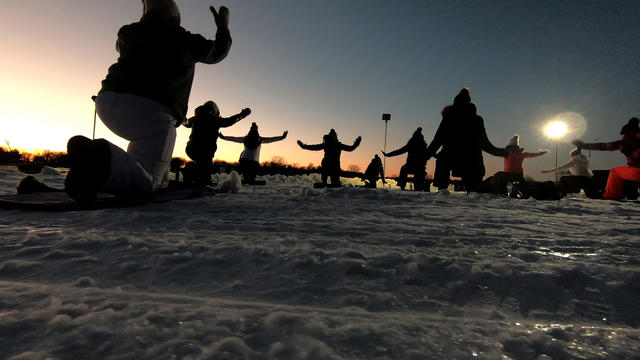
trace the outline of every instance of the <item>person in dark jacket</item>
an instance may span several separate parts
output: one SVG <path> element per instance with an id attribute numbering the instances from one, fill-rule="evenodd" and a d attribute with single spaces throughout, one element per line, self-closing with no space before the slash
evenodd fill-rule
<path id="1" fill-rule="evenodd" d="M 383 164 L 381 159 L 376 153 L 373 158 L 367 167 L 361 179 L 365 183 L 365 187 L 374 188 L 376 187 L 378 176 L 380 176 L 383 184 L 386 184 L 386 180 L 385 180 Z"/>
<path id="2" fill-rule="evenodd" d="M 195 115 L 184 122 L 184 126 L 191 129 L 191 133 L 185 149 L 187 154 L 195 163 L 195 172 L 193 180 L 196 184 L 203 185 L 211 185 L 211 173 L 212 163 L 217 147 L 217 142 L 220 128 L 225 128 L 233 125 L 248 116 L 251 112 L 250 108 L 245 108 L 239 113 L 230 117 L 226 118 L 221 117 L 219 109 L 213 101 L 208 101 L 196 108 Z"/>
<path id="3" fill-rule="evenodd" d="M 309 145 L 305 144 L 299 140 L 297 142 L 300 147 L 306 150 L 316 151 L 323 150 L 324 152 L 324 156 L 321 163 L 321 172 L 322 184 L 326 186 L 328 178 L 331 178 L 331 187 L 337 187 L 341 186 L 340 177 L 341 170 L 340 165 L 340 155 L 343 150 L 351 152 L 357 148 L 362 139 L 359 135 L 351 146 L 343 144 L 339 141 L 335 130 L 331 129 L 329 133 L 323 137 L 323 142 L 319 144 Z"/>
<path id="4" fill-rule="evenodd" d="M 260 164 L 259 165 L 261 145 L 264 144 L 271 143 L 283 140 L 287 137 L 288 131 L 285 130 L 281 136 L 269 137 L 262 137 L 259 133 L 257 124 L 253 122 L 247 136 L 240 137 L 226 136 L 221 133 L 219 135 L 220 139 L 244 144 L 244 149 L 240 155 L 239 162 L 244 184 L 256 184 L 255 180 Z"/>
<path id="5" fill-rule="evenodd" d="M 425 186 L 427 155 L 427 144 L 422 133 L 422 128 L 418 127 L 414 132 L 412 136 L 409 140 L 406 145 L 398 149 L 388 153 L 382 152 L 386 157 L 391 157 L 407 153 L 406 163 L 401 167 L 397 185 L 404 190 L 407 182 L 408 174 L 413 174 L 414 176 L 413 182 L 415 191 L 420 191 L 425 190 Z"/>
<path id="6" fill-rule="evenodd" d="M 127 152 L 108 142 L 77 136 L 69 140 L 68 149 L 72 166 L 65 183 L 66 190 L 73 199 L 82 202 L 91 202 L 99 191 L 130 197 L 150 196 L 155 190 L 167 186 L 170 161 L 176 140 L 176 127 L 184 121 L 196 63 L 214 64 L 226 58 L 232 42 L 228 28 L 229 12 L 226 7 L 220 7 L 219 12 L 210 7 L 217 29 L 214 41 L 200 35 L 191 33 L 180 26 L 180 12 L 173 0 L 143 0 L 143 15 L 139 21 L 120 28 L 116 44 L 119 55 L 117 62 L 110 67 L 98 95 L 95 100 L 97 113 L 108 128 L 117 135 L 130 141 Z"/>
<path id="7" fill-rule="evenodd" d="M 634 116 L 622 128 L 620 132 L 621 139 L 617 141 L 606 143 L 585 143 L 580 140 L 574 140 L 573 144 L 582 149 L 608 151 L 614 151 L 619 150 L 626 156 L 627 166 L 619 166 L 611 169 L 609 175 L 603 198 L 608 199 L 618 200 L 624 197 L 623 185 L 625 180 L 629 181 L 640 182 L 640 120 Z"/>
<path id="8" fill-rule="evenodd" d="M 428 157 L 434 156 L 439 149 L 443 148 L 437 156 L 434 178 L 434 185 L 441 189 L 446 189 L 449 183 L 450 174 L 461 178 L 467 192 L 478 191 L 485 173 L 485 169 L 482 154 L 483 150 L 495 156 L 506 157 L 510 155 L 505 149 L 495 147 L 489 140 L 484 125 L 484 120 L 477 113 L 476 106 L 471 101 L 470 94 L 468 88 L 463 88 L 455 98 L 453 104 L 443 108 L 441 122 L 432 141 L 427 150 Z"/>

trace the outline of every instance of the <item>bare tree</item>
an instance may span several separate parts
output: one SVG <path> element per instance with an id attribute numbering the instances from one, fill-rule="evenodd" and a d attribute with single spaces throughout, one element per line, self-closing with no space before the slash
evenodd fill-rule
<path id="1" fill-rule="evenodd" d="M 348 166 L 348 171 L 351 172 L 360 172 L 360 166 L 353 164 L 352 164 Z"/>

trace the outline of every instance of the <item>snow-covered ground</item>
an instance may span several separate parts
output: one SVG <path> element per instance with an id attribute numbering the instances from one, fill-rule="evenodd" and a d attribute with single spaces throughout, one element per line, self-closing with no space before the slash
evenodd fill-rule
<path id="1" fill-rule="evenodd" d="M 242 187 L 240 192 L 161 204 L 83 212 L 50 213 L 0 209 L 0 359 L 534 359 L 639 359 L 640 351 L 640 203 L 587 200 L 577 195 L 557 201 L 513 200 L 487 195 L 421 193 L 347 186 L 339 189 L 313 189 L 314 177 L 271 177 L 263 187 Z M 12 167 L 1 167 L 0 194 L 11 194 L 22 175 Z M 51 185 L 62 186 L 64 174 L 49 170 L 38 178 Z"/>

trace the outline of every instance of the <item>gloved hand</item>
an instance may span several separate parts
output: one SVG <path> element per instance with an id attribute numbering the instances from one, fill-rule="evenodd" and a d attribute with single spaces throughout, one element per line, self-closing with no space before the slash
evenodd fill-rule
<path id="1" fill-rule="evenodd" d="M 213 6 L 210 6 L 210 10 L 212 13 L 217 27 L 222 28 L 228 28 L 229 22 L 229 11 L 227 7 L 223 6 L 222 5 L 217 13 L 215 9 Z"/>

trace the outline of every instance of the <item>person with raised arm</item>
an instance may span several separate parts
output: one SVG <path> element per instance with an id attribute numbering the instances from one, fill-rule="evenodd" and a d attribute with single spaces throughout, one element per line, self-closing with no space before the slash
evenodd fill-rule
<path id="1" fill-rule="evenodd" d="M 106 192 L 126 197 L 147 197 L 157 190 L 167 186 L 169 169 L 176 138 L 176 129 L 185 119 L 196 63 L 214 64 L 223 60 L 228 54 L 232 41 L 229 29 L 229 10 L 222 5 L 217 12 L 213 5 L 209 7 L 216 25 L 215 40 L 210 40 L 198 34 L 194 34 L 182 28 L 179 9 L 173 0 L 143 0 L 142 16 L 139 21 L 121 27 L 118 32 L 116 46 L 119 56 L 116 62 L 110 66 L 95 101 L 96 111 L 105 125 L 115 134 L 130 141 L 126 152 L 113 144 L 103 139 L 92 140 L 82 136 L 74 136 L 68 141 L 67 148 L 71 162 L 71 168 L 65 181 L 65 190 L 76 201 L 86 203 L 94 202 L 97 192 Z"/>
<path id="2" fill-rule="evenodd" d="M 633 117 L 622 128 L 620 132 L 621 139 L 616 141 L 605 143 L 585 143 L 580 140 L 574 140 L 572 143 L 580 149 L 607 151 L 614 151 L 618 150 L 626 156 L 627 166 L 618 166 L 611 169 L 608 178 L 603 198 L 607 199 L 618 200 L 624 197 L 623 185 L 625 180 L 629 181 L 640 182 L 640 129 L 639 125 L 640 121 L 637 117 Z"/>
<path id="3" fill-rule="evenodd" d="M 474 192 L 479 190 L 485 171 L 482 151 L 487 152 L 495 156 L 506 157 L 510 155 L 505 149 L 495 147 L 488 138 L 482 117 L 477 114 L 476 106 L 471 101 L 469 89 L 463 87 L 454 99 L 453 104 L 443 108 L 441 122 L 427 151 L 429 157 L 435 156 L 438 149 L 443 148 L 437 156 L 434 178 L 434 185 L 441 189 L 446 189 L 450 180 L 450 175 L 461 178 L 467 192 Z"/>
<path id="4" fill-rule="evenodd" d="M 217 142 L 220 128 L 224 128 L 229 127 L 248 116 L 251 112 L 250 108 L 245 108 L 239 113 L 227 118 L 221 117 L 219 109 L 215 102 L 211 101 L 207 101 L 195 109 L 195 115 L 184 122 L 184 126 L 191 129 L 191 133 L 185 149 L 186 153 L 194 162 L 194 174 L 190 174 L 189 178 L 199 185 L 211 185 L 211 175 L 212 161 L 217 149 Z"/>
<path id="5" fill-rule="evenodd" d="M 524 172 L 523 165 L 524 159 L 537 157 L 548 153 L 549 151 L 545 149 L 537 152 L 525 152 L 519 143 L 520 137 L 518 134 L 514 134 L 508 141 L 505 148 L 509 155 L 504 158 L 504 170 L 495 174 L 490 179 L 484 180 L 492 184 L 493 192 L 497 194 L 514 197 L 517 197 L 518 191 L 518 186 L 515 184 L 522 184 L 524 181 Z M 508 182 L 514 185 L 513 190 L 513 194 L 508 194 L 507 187 Z"/>
<path id="6" fill-rule="evenodd" d="M 419 191 L 427 190 L 425 184 L 426 177 L 427 149 L 427 144 L 422 133 L 422 128 L 418 127 L 414 132 L 408 142 L 402 147 L 389 153 L 381 152 L 387 157 L 391 157 L 407 153 L 406 163 L 401 167 L 397 185 L 404 191 L 407 182 L 408 174 L 413 174 L 414 190 Z"/>
<path id="7" fill-rule="evenodd" d="M 340 163 L 340 158 L 342 150 L 351 152 L 359 146 L 362 139 L 359 135 L 352 145 L 347 145 L 340 142 L 335 130 L 331 128 L 330 132 L 323 137 L 323 143 L 308 145 L 299 140 L 297 142 L 300 147 L 306 150 L 317 151 L 324 150 L 324 156 L 321 163 L 321 172 L 322 186 L 327 186 L 327 179 L 331 178 L 331 187 L 337 187 L 341 186 L 340 177 L 341 170 Z"/>
<path id="8" fill-rule="evenodd" d="M 244 149 L 240 155 L 239 161 L 240 165 L 240 171 L 243 177 L 243 183 L 252 185 L 256 183 L 255 179 L 259 168 L 259 162 L 261 146 L 263 144 L 271 143 L 283 140 L 287 137 L 288 131 L 284 131 L 281 136 L 269 137 L 262 137 L 259 133 L 257 124 L 253 122 L 247 135 L 243 137 L 224 136 L 221 132 L 219 135 L 220 139 L 244 144 Z"/>

